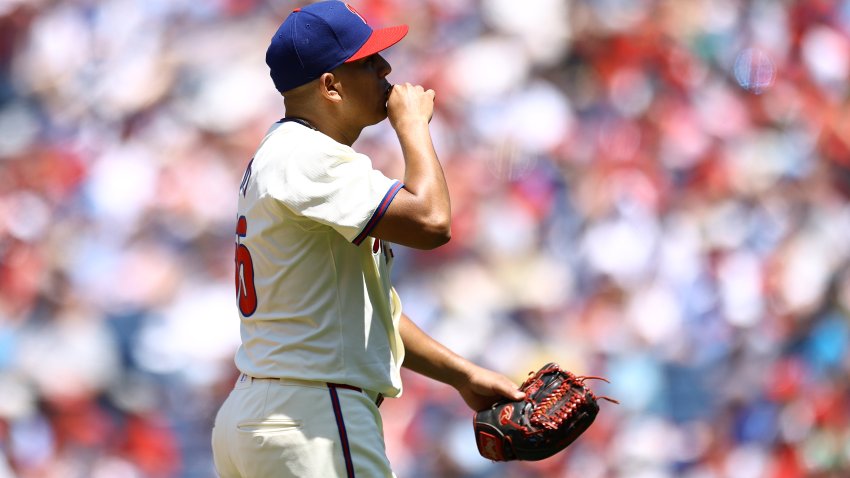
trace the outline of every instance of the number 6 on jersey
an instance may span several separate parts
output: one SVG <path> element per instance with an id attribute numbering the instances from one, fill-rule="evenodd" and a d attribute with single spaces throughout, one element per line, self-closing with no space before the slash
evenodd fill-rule
<path id="1" fill-rule="evenodd" d="M 235 262 L 236 267 L 235 274 L 235 283 L 238 307 L 242 315 L 246 317 L 250 316 L 256 311 L 257 305 L 257 297 L 254 282 L 254 272 L 252 258 L 249 249 L 244 245 L 240 243 L 240 238 L 245 237 L 247 233 L 247 220 L 245 216 L 240 216 L 237 221 L 236 234 L 236 239 Z"/>

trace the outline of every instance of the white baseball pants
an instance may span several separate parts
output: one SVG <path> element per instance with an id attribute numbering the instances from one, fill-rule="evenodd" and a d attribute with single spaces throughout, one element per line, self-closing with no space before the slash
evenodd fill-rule
<path id="1" fill-rule="evenodd" d="M 385 450 L 382 421 L 373 397 L 353 387 L 308 381 L 281 379 L 258 379 L 242 374 L 228 397 L 218 412 L 212 434 L 212 444 L 215 466 L 221 478 L 369 478 L 394 477 Z"/>

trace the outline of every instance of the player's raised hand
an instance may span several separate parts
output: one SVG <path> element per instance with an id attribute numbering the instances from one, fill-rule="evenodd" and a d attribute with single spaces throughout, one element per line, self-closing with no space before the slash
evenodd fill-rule
<path id="1" fill-rule="evenodd" d="M 393 85 L 387 103 L 387 112 L 389 120 L 393 128 L 397 131 L 411 121 L 421 121 L 430 122 L 433 115 L 435 92 L 431 89 L 425 89 L 419 85 L 413 85 L 409 83 Z"/>

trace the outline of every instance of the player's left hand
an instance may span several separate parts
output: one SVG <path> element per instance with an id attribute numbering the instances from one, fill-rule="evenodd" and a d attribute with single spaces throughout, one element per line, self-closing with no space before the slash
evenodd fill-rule
<path id="1" fill-rule="evenodd" d="M 524 398 L 525 394 L 519 390 L 519 386 L 507 377 L 501 374 L 475 365 L 467 374 L 467 380 L 455 386 L 467 405 L 474 411 L 482 410 L 503 399 L 520 400 Z"/>

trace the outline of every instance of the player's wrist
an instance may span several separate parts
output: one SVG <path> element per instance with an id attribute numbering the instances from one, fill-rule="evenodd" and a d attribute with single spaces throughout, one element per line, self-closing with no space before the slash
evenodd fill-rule
<path id="1" fill-rule="evenodd" d="M 411 115 L 405 117 L 399 118 L 391 121 L 391 125 L 399 136 L 414 134 L 420 134 L 424 132 L 429 132 L 429 120 L 428 118 Z"/>
<path id="2" fill-rule="evenodd" d="M 448 375 L 449 380 L 445 382 L 457 390 L 461 390 L 469 387 L 476 373 L 475 371 L 477 366 L 470 362 L 458 356 L 457 360 L 451 369 L 451 371 Z"/>

